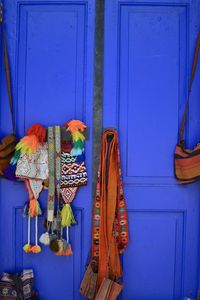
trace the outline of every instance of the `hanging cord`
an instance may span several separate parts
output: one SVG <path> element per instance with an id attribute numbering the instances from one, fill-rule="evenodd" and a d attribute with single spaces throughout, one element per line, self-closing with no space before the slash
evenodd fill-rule
<path id="1" fill-rule="evenodd" d="M 35 245 L 38 246 L 38 216 L 36 216 L 35 219 Z"/>
<path id="2" fill-rule="evenodd" d="M 28 216 L 28 243 L 30 246 L 30 216 Z"/>
<path id="3" fill-rule="evenodd" d="M 67 225 L 66 230 L 66 238 L 68 245 L 69 243 L 69 227 Z"/>

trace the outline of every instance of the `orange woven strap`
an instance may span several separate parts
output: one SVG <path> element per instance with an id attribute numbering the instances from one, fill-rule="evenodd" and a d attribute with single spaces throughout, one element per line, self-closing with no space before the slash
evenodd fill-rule
<path id="1" fill-rule="evenodd" d="M 190 80 L 189 86 L 188 97 L 186 104 L 186 105 L 182 121 L 181 126 L 179 137 L 179 144 L 183 143 L 183 137 L 185 126 L 187 116 L 189 105 L 189 103 L 191 92 L 192 87 L 196 71 L 197 64 L 198 60 L 200 45 L 200 32 L 199 30 L 198 36 L 196 42 L 195 50 L 194 55 L 192 68 Z"/>
<path id="2" fill-rule="evenodd" d="M 110 278 L 118 277 L 122 276 L 122 271 L 119 257 L 119 253 L 124 251 L 128 244 L 128 225 L 126 207 L 121 178 L 121 174 L 119 154 L 118 136 L 116 130 L 105 130 L 102 137 L 102 144 L 97 186 L 93 212 L 93 225 L 92 248 L 92 257 L 97 261 L 98 267 L 98 286 L 100 285 L 104 277 L 109 273 Z"/>
<path id="3" fill-rule="evenodd" d="M 0 9 L 0 22 L 2 25 L 3 42 L 4 56 L 5 67 L 6 77 L 7 86 L 9 101 L 10 110 L 12 125 L 13 134 L 17 133 L 16 132 L 14 116 L 13 103 L 12 90 L 11 85 L 11 81 L 10 66 L 8 53 L 7 46 L 6 35 L 4 27 L 4 21 L 3 10 L 3 6 L 1 2 Z"/>

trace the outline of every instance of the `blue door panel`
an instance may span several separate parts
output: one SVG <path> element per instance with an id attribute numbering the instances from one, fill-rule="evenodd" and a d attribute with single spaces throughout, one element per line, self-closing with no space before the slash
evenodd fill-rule
<path id="1" fill-rule="evenodd" d="M 19 88 L 17 96 L 17 115 L 20 119 L 19 126 L 30 126 L 31 122 L 37 122 L 42 119 L 46 124 L 53 123 L 64 122 L 73 116 L 81 119 L 85 118 L 85 95 L 86 73 L 86 47 L 87 43 L 86 39 L 87 9 L 85 4 L 55 4 L 47 3 L 30 5 L 26 3 L 19 6 L 18 49 L 18 77 L 17 84 Z"/>
<path id="2" fill-rule="evenodd" d="M 121 150 L 122 168 L 126 197 L 129 215 L 130 239 L 130 244 L 123 257 L 124 287 L 122 294 L 122 299 L 127 300 L 180 300 L 186 296 L 196 298 L 198 285 L 199 217 L 199 183 L 181 187 L 174 178 L 173 167 L 173 154 L 184 109 L 187 93 L 187 87 L 194 49 L 195 41 L 200 23 L 200 1 L 167 1 L 113 1 L 107 0 L 105 14 L 105 64 L 104 101 L 103 113 L 104 117 L 104 127 L 109 126 L 115 127 L 119 130 Z M 199 140 L 199 87 L 197 83 L 193 91 L 192 103 L 190 107 L 190 116 L 187 121 L 186 139 L 190 141 L 189 146 L 194 146 L 194 142 Z M 195 82 L 198 83 L 199 71 Z"/>
<path id="3" fill-rule="evenodd" d="M 0 271 L 15 271 L 32 267 L 35 273 L 35 284 L 40 294 L 42 300 L 65 299 L 81 299 L 79 291 L 80 282 L 83 275 L 90 246 L 91 224 L 91 198 L 92 176 L 91 172 L 92 146 L 93 78 L 94 19 L 94 1 L 14 1 L 7 0 L 5 4 L 5 23 L 8 42 L 8 47 L 11 64 L 17 131 L 20 137 L 24 135 L 27 128 L 34 123 L 40 123 L 46 126 L 55 124 L 62 125 L 70 119 L 82 119 L 89 128 L 89 139 L 86 143 L 86 162 L 89 180 L 89 186 L 80 188 L 73 204 L 73 209 L 77 223 L 70 231 L 70 241 L 72 245 L 73 255 L 68 257 L 56 257 L 48 248 L 42 247 L 42 253 L 35 255 L 27 255 L 22 248 L 27 240 L 27 219 L 22 216 L 24 203 L 27 199 L 27 194 L 22 183 L 9 182 L 4 179 L 0 181 L 0 238 L 5 243 L 0 243 Z M 3 102 L 1 113 L 1 128 L 2 136 L 10 131 L 10 122 L 8 118 L 8 109 L 5 86 L 5 74 L 1 72 L 2 81 L 1 98 Z M 45 190 L 40 197 L 41 206 L 44 212 L 43 218 L 39 218 L 39 237 L 44 231 L 43 222 L 45 217 L 47 198 L 47 194 Z M 34 244 L 34 222 L 31 228 L 33 242 Z"/>

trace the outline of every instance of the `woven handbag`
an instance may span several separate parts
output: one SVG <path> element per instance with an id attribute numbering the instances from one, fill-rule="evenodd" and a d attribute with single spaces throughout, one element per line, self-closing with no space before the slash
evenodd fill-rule
<path id="1" fill-rule="evenodd" d="M 188 97 L 181 125 L 178 144 L 176 146 L 174 156 L 174 171 L 176 179 L 181 183 L 184 184 L 190 183 L 195 181 L 200 178 L 200 143 L 199 143 L 191 150 L 185 148 L 185 142 L 183 139 L 183 137 L 188 110 L 190 97 L 191 95 L 192 86 L 194 79 L 198 60 L 200 45 L 200 31 L 199 33 L 196 42 L 196 46 L 194 56 L 192 69 L 190 82 L 189 87 Z"/>
<path id="2" fill-rule="evenodd" d="M 100 286 L 97 294 L 95 298 L 95 300 L 116 300 L 122 289 L 122 285 L 108 278 L 104 278 Z"/>
<path id="3" fill-rule="evenodd" d="M 85 296 L 88 299 L 93 300 L 95 296 L 96 291 L 97 281 L 98 273 L 94 272 L 93 270 L 92 263 L 88 263 L 90 264 L 88 265 L 82 281 L 81 283 L 80 290 L 81 295 Z"/>
<path id="4" fill-rule="evenodd" d="M 12 124 L 12 133 L 3 138 L 0 142 L 0 176 L 4 176 L 3 171 L 9 164 L 15 150 L 15 147 L 17 142 L 14 118 L 13 103 L 11 87 L 11 83 L 10 68 L 8 54 L 7 48 L 6 39 L 4 28 L 3 15 L 3 7 L 1 4 L 0 9 L 0 22 L 2 25 L 3 42 L 4 54 L 5 67 L 6 77 L 7 87 L 9 100 L 10 112 Z"/>

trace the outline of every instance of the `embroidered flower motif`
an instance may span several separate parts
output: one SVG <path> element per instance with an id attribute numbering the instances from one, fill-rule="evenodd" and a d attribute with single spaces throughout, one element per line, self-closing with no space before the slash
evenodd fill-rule
<path id="1" fill-rule="evenodd" d="M 15 298 L 17 296 L 17 292 L 14 290 L 13 289 L 12 294 Z"/>
<path id="2" fill-rule="evenodd" d="M 7 288 L 3 288 L 2 290 L 2 294 L 5 295 L 7 295 L 9 290 Z"/>

